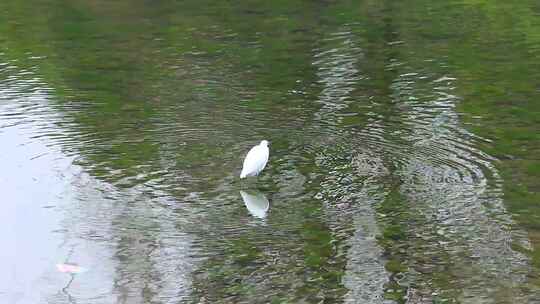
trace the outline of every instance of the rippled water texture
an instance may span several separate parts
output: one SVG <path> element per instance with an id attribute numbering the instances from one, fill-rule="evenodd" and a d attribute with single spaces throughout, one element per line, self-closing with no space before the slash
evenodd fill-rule
<path id="1" fill-rule="evenodd" d="M 540 7 L 537 2 L 463 1 L 436 3 L 429 1 L 240 2 L 202 1 L 4 1 L 0 7 L 0 106 L 0 187 L 3 199 L 0 262 L 0 303 L 540 303 L 540 165 L 540 65 Z M 239 181 L 243 155 L 263 138 L 272 141 L 269 165 L 258 178 Z"/>

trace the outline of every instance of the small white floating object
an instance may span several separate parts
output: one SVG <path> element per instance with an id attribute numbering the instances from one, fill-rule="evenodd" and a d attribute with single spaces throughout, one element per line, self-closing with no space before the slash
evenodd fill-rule
<path id="1" fill-rule="evenodd" d="M 265 218 L 269 209 L 269 202 L 267 198 L 260 192 L 256 191 L 252 191 L 249 193 L 244 191 L 240 191 L 240 193 L 247 209 L 253 216 L 261 219 Z"/>
<path id="2" fill-rule="evenodd" d="M 262 140 L 259 145 L 252 147 L 245 158 L 243 164 L 243 168 L 239 178 L 244 178 L 248 176 L 257 176 L 265 167 L 267 163 L 269 156 L 269 150 L 268 146 L 269 142 L 266 140 Z"/>
<path id="3" fill-rule="evenodd" d="M 66 264 L 57 264 L 56 267 L 58 271 L 64 273 L 75 274 L 85 272 L 87 271 L 87 269 L 76 264 L 70 264 L 64 263 Z"/>

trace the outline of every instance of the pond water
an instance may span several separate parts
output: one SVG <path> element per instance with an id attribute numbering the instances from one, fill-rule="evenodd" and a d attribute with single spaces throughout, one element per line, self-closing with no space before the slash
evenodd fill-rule
<path id="1" fill-rule="evenodd" d="M 209 1 L 4 0 L 0 4 L 0 185 L 2 191 L 0 271 L 0 303 L 489 303 L 540 303 L 540 4 L 536 1 L 426 1 Z M 238 179 L 245 153 L 262 139 L 271 141 L 269 165 L 258 178 Z"/>

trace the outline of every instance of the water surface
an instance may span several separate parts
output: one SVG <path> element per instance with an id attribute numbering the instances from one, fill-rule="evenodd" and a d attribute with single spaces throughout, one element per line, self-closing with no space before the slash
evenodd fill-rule
<path id="1" fill-rule="evenodd" d="M 539 204 L 540 98 L 540 8 L 536 2 L 428 1 L 238 2 L 202 1 L 7 1 L 0 3 L 0 123 L 0 183 L 4 199 L 0 287 L 0 300 L 7 303 L 540 303 L 540 209 Z M 261 177 L 242 183 L 238 178 L 244 154 L 263 138 L 272 141 L 270 162 Z M 85 268 L 81 273 L 62 273 L 62 263 Z"/>

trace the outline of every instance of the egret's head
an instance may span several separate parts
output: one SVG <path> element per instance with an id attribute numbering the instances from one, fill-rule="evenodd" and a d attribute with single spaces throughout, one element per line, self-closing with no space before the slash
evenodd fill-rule
<path id="1" fill-rule="evenodd" d="M 269 146 L 269 142 L 266 140 L 262 140 L 260 144 L 262 146 Z"/>

